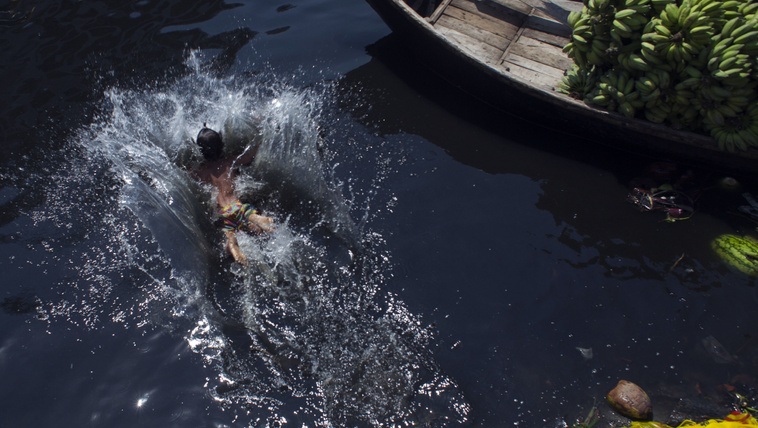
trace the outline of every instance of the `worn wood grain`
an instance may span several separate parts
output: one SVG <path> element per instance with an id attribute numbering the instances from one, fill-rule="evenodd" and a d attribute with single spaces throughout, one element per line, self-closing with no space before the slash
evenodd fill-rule
<path id="1" fill-rule="evenodd" d="M 488 17 L 496 21 L 509 23 L 516 26 L 521 26 L 526 18 L 529 14 L 530 10 L 522 11 L 511 9 L 490 1 L 486 0 L 479 1 L 475 0 L 452 0 L 451 4 L 457 8 Z"/>
<path id="2" fill-rule="evenodd" d="M 545 75 L 544 80 L 552 86 L 557 86 L 564 74 L 564 70 L 549 66 L 534 60 L 519 55 L 511 51 L 506 57 L 504 61 L 504 66 L 508 67 L 512 64 L 518 65 L 522 67 L 536 72 Z"/>
<path id="3" fill-rule="evenodd" d="M 522 34 L 518 41 L 510 47 L 509 52 L 522 56 L 552 67 L 564 70 L 569 69 L 573 63 L 559 47 L 528 37 Z"/>
<path id="4" fill-rule="evenodd" d="M 468 21 L 460 19 L 456 17 L 448 15 L 445 13 L 440 18 L 435 25 L 437 27 L 445 27 L 466 35 L 482 43 L 503 50 L 510 42 L 508 39 L 499 35 L 495 34 L 472 25 Z"/>
<path id="5" fill-rule="evenodd" d="M 428 19 L 428 22 L 433 23 L 431 24 L 435 23 L 444 12 L 445 10 L 451 2 L 451 0 L 443 0 L 437 7 L 433 13 Z"/>
<path id="6" fill-rule="evenodd" d="M 467 22 L 479 28 L 510 40 L 512 40 L 518 30 L 520 23 L 518 25 L 505 21 L 494 18 L 490 15 L 482 14 L 477 11 L 459 8 L 455 5 L 451 5 L 445 12 L 449 16 L 457 18 Z"/>
<path id="7" fill-rule="evenodd" d="M 539 30 L 549 34 L 551 34 L 563 37 L 569 37 L 572 31 L 568 24 L 547 19 L 542 18 L 535 15 L 531 15 L 525 24 L 527 27 Z"/>
<path id="8" fill-rule="evenodd" d="M 497 65 L 504 50 L 493 47 L 478 40 L 468 35 L 459 32 L 451 28 L 438 26 L 437 31 L 455 46 L 463 51 L 485 63 L 491 65 Z"/>
<path id="9" fill-rule="evenodd" d="M 570 38 L 547 33 L 531 28 L 526 28 L 522 35 L 529 37 L 533 39 L 538 40 L 562 49 L 570 40 Z"/>
<path id="10" fill-rule="evenodd" d="M 547 6 L 556 7 L 551 3 L 534 2 L 540 4 L 536 8 L 518 0 L 452 0 L 451 6 L 474 13 L 488 16 L 497 21 L 510 23 L 519 27 L 523 25 L 550 34 L 563 37 L 570 37 L 571 28 L 566 24 L 565 17 L 569 11 L 558 7 L 559 13 L 546 8 Z"/>
<path id="11" fill-rule="evenodd" d="M 524 1 L 518 0 L 460 0 L 463 1 L 473 1 L 479 3 L 483 5 L 492 4 L 526 15 L 530 15 L 534 6 Z"/>
<path id="12" fill-rule="evenodd" d="M 555 80 L 553 77 L 515 63 L 507 62 L 503 64 L 503 70 L 505 75 L 516 80 L 520 81 L 528 86 L 537 88 L 544 91 L 554 92 Z"/>

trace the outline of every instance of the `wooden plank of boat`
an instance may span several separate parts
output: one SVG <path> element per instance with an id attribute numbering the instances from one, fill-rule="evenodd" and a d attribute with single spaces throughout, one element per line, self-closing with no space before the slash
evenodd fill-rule
<path id="1" fill-rule="evenodd" d="M 517 105 L 518 114 L 549 117 L 554 128 L 595 136 L 590 138 L 627 150 L 632 148 L 651 154 L 666 154 L 686 160 L 715 162 L 726 168 L 753 172 L 758 171 L 758 150 L 751 150 L 736 155 L 720 151 L 712 137 L 684 131 L 639 119 L 630 119 L 619 114 L 590 106 L 561 93 L 557 89 L 563 75 L 573 63 L 561 49 L 569 40 L 571 31 L 566 21 L 569 11 L 582 9 L 582 2 L 569 0 L 439 0 L 436 9 L 427 17 L 421 16 L 403 0 L 367 0 L 394 31 L 404 35 L 420 54 L 442 77 L 489 103 L 510 111 Z M 411 4 L 425 0 L 406 0 Z"/>
<path id="2" fill-rule="evenodd" d="M 506 61 L 503 65 L 506 65 L 506 72 L 515 77 L 531 83 L 542 88 L 544 90 L 552 90 L 556 78 L 560 79 L 563 73 L 561 70 L 554 68 L 531 59 L 527 56 L 522 56 L 510 53 Z M 522 70 L 528 70 L 526 76 Z"/>
<path id="3" fill-rule="evenodd" d="M 451 8 L 452 14 L 445 13 L 440 17 L 435 25 L 440 30 L 445 29 L 454 31 L 468 36 L 476 40 L 475 44 L 485 44 L 501 51 L 509 45 L 517 30 L 518 29 L 514 27 L 509 39 L 507 36 L 491 32 L 481 26 L 471 25 L 472 22 L 477 20 L 476 15 L 457 14 L 455 9 Z"/>
<path id="4" fill-rule="evenodd" d="M 564 71 L 571 67 L 572 61 L 561 52 L 555 50 L 555 46 L 527 36 L 522 35 L 519 38 L 519 43 L 514 43 L 507 52 L 512 55 L 519 55 L 523 57 L 531 59 L 560 72 L 553 82 L 557 85 L 563 75 Z M 507 55 L 504 60 L 508 60 Z"/>
<path id="5" fill-rule="evenodd" d="M 533 8 L 530 6 L 521 7 L 521 1 L 513 7 L 505 7 L 499 3 L 491 2 L 485 2 L 462 0 L 453 0 L 450 5 L 446 9 L 453 7 L 477 15 L 488 18 L 497 25 L 502 22 L 510 23 L 518 28 L 524 23 L 526 17 L 531 13 Z"/>
<path id="6" fill-rule="evenodd" d="M 444 11 L 441 17 L 437 22 L 436 26 L 448 26 L 448 23 L 458 23 L 462 27 L 475 28 L 479 29 L 482 33 L 493 35 L 506 40 L 497 46 L 503 48 L 513 40 L 520 27 L 521 23 L 513 19 L 514 22 L 508 22 L 511 20 L 498 19 L 488 15 L 470 11 L 456 6 L 454 3 Z"/>
<path id="7" fill-rule="evenodd" d="M 523 34 L 536 40 L 539 40 L 552 45 L 558 47 L 562 49 L 569 40 L 567 37 L 560 36 L 547 33 L 537 30 L 530 28 L 526 28 Z"/>
<path id="8" fill-rule="evenodd" d="M 450 40 L 454 40 L 460 48 L 465 50 L 471 55 L 475 55 L 483 62 L 487 64 L 493 65 L 497 64 L 503 52 L 503 50 L 482 42 L 474 36 L 459 32 L 453 28 L 445 27 L 440 27 L 439 33 L 446 36 Z"/>

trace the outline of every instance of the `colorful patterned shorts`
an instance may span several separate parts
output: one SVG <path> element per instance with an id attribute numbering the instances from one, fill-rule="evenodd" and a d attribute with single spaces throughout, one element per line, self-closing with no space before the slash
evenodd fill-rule
<path id="1" fill-rule="evenodd" d="M 239 202 L 236 202 L 226 206 L 219 211 L 219 215 L 222 221 L 222 229 L 225 231 L 237 231 L 246 229 L 253 223 L 248 219 L 251 214 L 257 213 L 257 211 L 252 205 Z"/>

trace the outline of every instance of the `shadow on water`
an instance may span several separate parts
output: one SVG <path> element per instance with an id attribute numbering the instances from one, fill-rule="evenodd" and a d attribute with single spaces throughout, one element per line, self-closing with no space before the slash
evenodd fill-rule
<path id="1" fill-rule="evenodd" d="M 703 245 L 703 235 L 694 231 L 708 230 L 712 234 L 749 231 L 752 223 L 737 214 L 737 207 L 746 203 L 740 192 L 756 188 L 754 177 L 734 176 L 743 184 L 739 189 L 725 191 L 718 186 L 725 173 L 671 159 L 625 152 L 595 143 L 582 137 L 559 133 L 540 124 L 491 108 L 454 87 L 414 60 L 399 38 L 391 35 L 367 48 L 373 58 L 369 63 L 349 73 L 340 84 L 344 95 L 342 105 L 381 136 L 402 133 L 418 135 L 439 147 L 458 162 L 489 174 L 519 174 L 539 182 L 542 194 L 536 206 L 551 213 L 558 224 L 564 223 L 572 227 L 558 238 L 578 250 L 598 242 L 627 257 L 639 258 L 639 249 L 628 249 L 627 243 L 638 241 L 649 259 L 675 261 L 681 251 L 675 257 L 662 242 L 671 242 L 702 259 L 711 260 L 710 248 Z M 653 217 L 661 221 L 666 215 L 647 214 L 647 218 L 626 199 L 636 185 L 646 189 L 681 181 L 683 188 L 697 195 L 697 212 L 710 215 L 691 222 L 682 221 L 670 228 L 657 227 L 646 242 L 638 236 L 637 228 Z M 602 261 L 602 257 L 579 262 L 577 267 Z M 653 272 L 640 271 L 636 273 L 660 278 L 657 267 Z"/>
<path id="2" fill-rule="evenodd" d="M 384 139 L 405 141 L 417 164 L 404 179 L 393 183 L 405 209 L 396 214 L 412 224 L 398 229 L 398 235 L 413 234 L 418 244 L 399 239 L 392 242 L 397 258 L 408 260 L 398 269 L 407 276 L 406 303 L 439 313 L 441 336 L 449 340 L 437 356 L 467 394 L 476 426 L 496 426 L 504 420 L 524 426 L 558 426 L 584 416 L 594 400 L 600 401 L 619 378 L 632 378 L 649 387 L 660 420 L 727 414 L 733 400 L 723 384 L 754 394 L 757 349 L 754 340 L 758 328 L 747 314 L 756 306 L 755 280 L 727 270 L 711 249 L 710 241 L 722 233 L 755 234 L 755 222 L 739 214 L 738 206 L 747 204 L 741 193 L 756 189 L 752 177 L 737 177 L 743 186 L 731 191 L 718 186 L 724 174 L 706 168 L 622 152 L 497 112 L 451 87 L 413 59 L 393 35 L 368 48 L 373 60 L 348 74 L 340 84 L 342 106 Z M 626 200 L 633 186 L 654 186 L 681 181 L 699 193 L 694 217 L 668 224 L 662 212 L 643 212 Z M 739 362 L 724 363 L 714 349 L 740 350 Z M 416 253 L 436 248 L 439 261 L 426 261 Z M 605 426 L 624 424 L 603 408 Z M 595 350 L 584 359 L 579 350 Z M 413 223 L 417 212 L 428 213 Z M 465 228 L 455 220 L 466 217 Z"/>

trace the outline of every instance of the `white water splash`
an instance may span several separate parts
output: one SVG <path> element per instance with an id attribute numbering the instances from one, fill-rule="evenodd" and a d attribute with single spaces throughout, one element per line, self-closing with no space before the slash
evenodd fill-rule
<path id="1" fill-rule="evenodd" d="M 345 188 L 334 173 L 336 167 L 325 162 L 331 152 L 350 149 L 349 145 L 323 137 L 325 103 L 330 97 L 329 87 L 301 90 L 279 84 L 216 78 L 204 72 L 196 57 L 188 62 L 196 67 L 188 76 L 161 89 L 138 91 L 112 89 L 107 92 L 102 116 L 79 135 L 78 142 L 86 151 L 85 169 L 104 169 L 113 184 L 114 215 L 137 220 L 133 223 L 104 222 L 101 230 L 109 233 L 110 251 L 124 262 L 119 269 L 136 270 L 143 296 L 137 293 L 133 307 L 111 312 L 115 323 L 130 319 L 161 324 L 184 333 L 187 344 L 219 375 L 207 385 L 214 399 L 241 420 L 312 426 L 442 425 L 466 422 L 469 408 L 454 384 L 436 365 L 430 351 L 431 331 L 395 297 L 381 290 L 391 275 L 390 259 L 381 236 L 367 228 L 369 200 L 357 201 L 358 195 L 371 195 L 372 189 Z M 237 155 L 253 144 L 261 143 L 254 165 L 242 169 L 236 184 L 241 195 L 278 221 L 272 236 L 239 235 L 240 245 L 251 262 L 247 269 L 226 260 L 214 221 L 213 195 L 190 179 L 186 169 L 194 167 L 199 157 L 191 136 L 204 125 L 221 130 L 230 155 Z M 119 286 L 104 280 L 102 299 L 112 294 Z M 109 261 L 95 262 L 90 275 L 97 275 Z M 103 310 L 96 303 L 89 311 Z"/>

